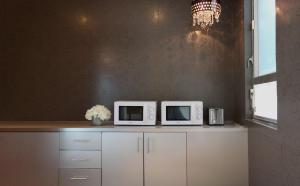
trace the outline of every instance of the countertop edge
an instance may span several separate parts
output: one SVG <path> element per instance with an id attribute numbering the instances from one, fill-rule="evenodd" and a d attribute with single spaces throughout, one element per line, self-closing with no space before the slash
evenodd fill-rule
<path id="1" fill-rule="evenodd" d="M 69 121 L 65 122 L 65 121 L 61 122 L 57 121 L 38 122 L 34 121 L 35 122 L 0 122 L 0 132 L 68 132 L 84 131 L 89 132 L 199 132 L 206 131 L 204 132 L 213 131 L 243 131 L 247 132 L 248 128 L 239 124 L 235 123 L 231 124 L 226 124 L 222 126 L 211 126 L 207 125 L 195 126 L 164 126 L 160 125 L 150 126 L 117 126 L 112 124 L 114 123 L 109 123 L 105 125 L 101 126 L 91 126 L 90 122 L 80 121 Z"/>

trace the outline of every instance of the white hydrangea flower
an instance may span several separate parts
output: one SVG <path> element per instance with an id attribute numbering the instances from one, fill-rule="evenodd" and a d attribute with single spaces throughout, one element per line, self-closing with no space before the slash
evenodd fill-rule
<path id="1" fill-rule="evenodd" d="M 88 120 L 92 120 L 93 117 L 99 117 L 101 121 L 109 120 L 111 118 L 111 114 L 110 110 L 106 107 L 102 105 L 97 105 L 95 106 L 90 109 L 88 109 L 85 115 L 85 118 Z"/>

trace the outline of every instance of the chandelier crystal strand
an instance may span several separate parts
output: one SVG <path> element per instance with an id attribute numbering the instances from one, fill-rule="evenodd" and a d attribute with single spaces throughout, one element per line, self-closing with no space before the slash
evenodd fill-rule
<path id="1" fill-rule="evenodd" d="M 200 26 L 200 28 L 204 30 L 208 30 L 214 23 L 215 22 L 219 22 L 219 18 L 221 13 L 221 7 L 220 0 L 193 0 L 191 8 L 193 20 L 193 26 Z"/>

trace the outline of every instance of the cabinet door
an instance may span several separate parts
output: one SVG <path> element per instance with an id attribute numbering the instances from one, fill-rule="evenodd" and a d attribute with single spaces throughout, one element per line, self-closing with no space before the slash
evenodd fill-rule
<path id="1" fill-rule="evenodd" d="M 103 132 L 102 135 L 102 182 L 103 186 L 143 186 L 143 133 L 133 133 L 111 132 Z"/>
<path id="2" fill-rule="evenodd" d="M 144 133 L 144 160 L 145 182 L 145 186 L 186 186 L 186 133 Z"/>
<path id="3" fill-rule="evenodd" d="M 247 132 L 235 131 L 206 131 L 204 132 L 191 132 L 187 134 L 187 145 L 188 165 L 187 163 L 188 171 L 188 185 L 191 186 L 248 186 L 248 157 Z"/>
<path id="4" fill-rule="evenodd" d="M 59 134 L 56 132 L 0 132 L 0 185 L 3 186 L 58 186 L 58 176 L 59 154 Z"/>

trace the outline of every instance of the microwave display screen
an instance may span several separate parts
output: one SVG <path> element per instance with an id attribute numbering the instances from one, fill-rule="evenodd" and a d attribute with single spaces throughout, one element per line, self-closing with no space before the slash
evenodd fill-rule
<path id="1" fill-rule="evenodd" d="M 120 106 L 119 109 L 119 120 L 124 121 L 143 121 L 143 106 Z"/>
<path id="2" fill-rule="evenodd" d="M 166 109 L 166 120 L 173 121 L 186 121 L 190 120 L 190 114 L 191 116 L 190 110 L 191 110 L 190 106 L 167 106 Z"/>

